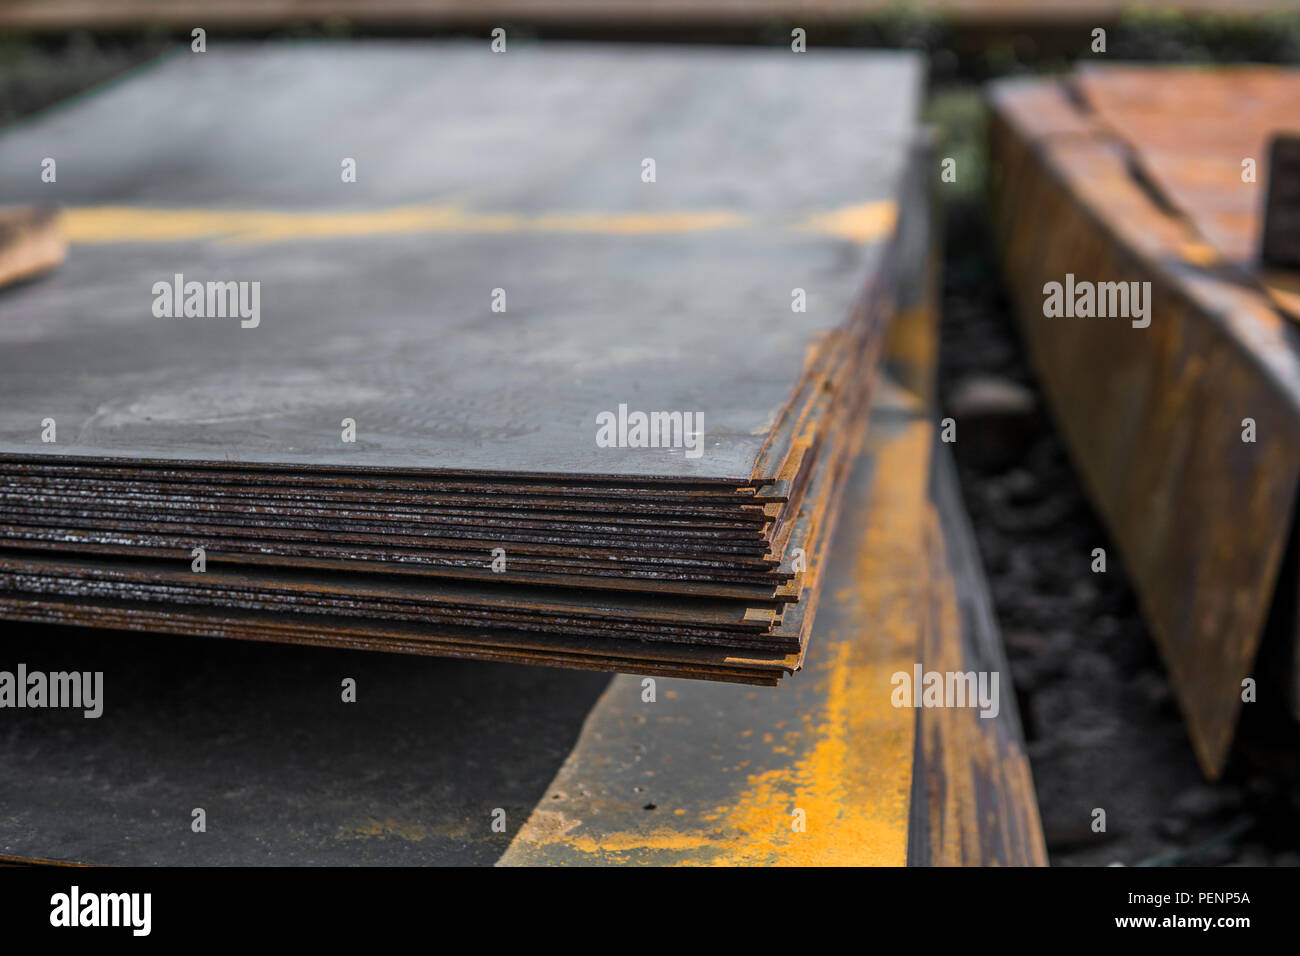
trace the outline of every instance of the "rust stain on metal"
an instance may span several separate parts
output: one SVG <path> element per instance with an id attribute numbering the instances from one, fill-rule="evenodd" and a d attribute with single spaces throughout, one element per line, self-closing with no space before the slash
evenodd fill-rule
<path id="1" fill-rule="evenodd" d="M 1074 82 L 1097 119 L 1129 146 L 1138 173 L 1218 251 L 1220 260 L 1254 280 L 1291 318 L 1300 319 L 1293 273 L 1265 269 L 1260 262 L 1266 192 L 1281 191 L 1274 175 L 1294 175 L 1294 165 L 1280 170 L 1278 134 L 1300 133 L 1300 71 L 1263 66 L 1221 67 L 1112 67 L 1081 70 Z"/>
<path id="2" fill-rule="evenodd" d="M 912 807 L 914 836 L 908 863 L 944 866 L 997 865 L 1047 865 L 1047 857 L 1028 758 L 1024 751 L 1010 678 L 969 528 L 965 527 L 954 473 L 946 460 L 935 482 L 942 488 L 927 515 L 931 604 L 925 617 L 922 659 L 925 670 L 946 673 L 999 673 L 999 714 L 985 718 L 975 708 L 951 707 L 929 708 L 920 712 Z M 960 594 L 958 582 L 964 582 L 966 594 Z"/>

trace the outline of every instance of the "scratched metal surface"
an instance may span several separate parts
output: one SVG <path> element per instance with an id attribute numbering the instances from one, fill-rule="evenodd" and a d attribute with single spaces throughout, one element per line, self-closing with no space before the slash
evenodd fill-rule
<path id="1" fill-rule="evenodd" d="M 873 505 L 868 502 L 874 477 L 915 474 L 928 445 L 921 425 L 913 438 L 876 419 L 868 431 L 869 452 L 854 471 L 828 564 L 827 598 L 801 679 L 777 690 L 659 679 L 653 703 L 645 701 L 640 677 L 623 674 L 613 680 L 590 715 L 575 748 L 501 861 L 501 865 L 637 865 L 827 863 L 901 865 L 905 862 L 913 715 L 889 706 L 889 673 L 915 658 L 916 621 L 925 580 L 903 556 L 924 546 L 901 538 L 892 544 L 894 573 L 859 577 L 862 565 L 854 553 L 871 526 L 898 528 L 897 520 L 915 516 L 925 488 L 920 482 L 894 481 L 898 495 Z M 866 628 L 860 615 L 871 602 L 850 583 L 871 581 L 880 599 Z M 808 814 L 808 831 L 799 834 L 792 827 L 796 807 Z"/>
<path id="2" fill-rule="evenodd" d="M 183 53 L 97 94 L 39 116 L 0 136 L 0 192 L 8 199 L 62 202 L 73 251 L 59 273 L 0 297 L 0 453 L 502 472 L 748 480 L 765 435 L 794 387 L 813 337 L 841 324 L 879 258 L 883 229 L 915 118 L 919 61 L 905 54 L 523 47 L 495 57 L 482 44 L 368 43 L 223 46 L 204 55 Z M 706 453 L 595 447 L 595 415 L 624 401 L 632 408 L 696 410 L 705 414 Z M 260 327 L 242 330 L 234 320 L 155 319 L 151 287 L 176 273 L 190 279 L 262 281 Z M 338 441 L 343 416 L 359 423 L 355 446 Z M 40 420 L 59 422 L 59 443 L 40 443 Z M 57 158 L 58 182 L 40 183 L 40 160 Z M 358 182 L 340 182 L 341 158 L 357 159 Z M 508 313 L 489 311 L 493 288 L 507 289 Z M 789 309 L 794 287 L 808 289 L 808 312 Z M 657 160 L 657 183 L 641 182 L 641 159 Z"/>
<path id="3" fill-rule="evenodd" d="M 799 521 L 790 538 L 807 549 L 810 567 L 800 576 L 797 606 L 783 610 L 752 608 L 743 600 L 729 604 L 746 629 L 770 632 L 758 641 L 718 633 L 726 640 L 702 642 L 703 633 L 674 625 L 675 635 L 644 620 L 645 602 L 633 613 L 642 619 L 612 631 L 613 604 L 592 594 L 569 592 L 572 600 L 592 609 L 599 602 L 598 626 L 571 613 L 579 606 L 571 603 L 556 631 L 551 618 L 558 595 L 536 590 L 500 590 L 495 582 L 469 601 L 464 584 L 450 588 L 458 593 L 453 604 L 437 611 L 426 605 L 412 612 L 408 598 L 416 597 L 423 606 L 446 586 L 399 587 L 403 607 L 394 615 L 391 599 L 399 594 L 386 584 L 369 596 L 355 590 L 356 577 L 330 581 L 328 575 L 293 575 L 291 589 L 310 598 L 290 609 L 272 592 L 283 592 L 271 575 L 234 576 L 213 567 L 204 575 L 139 566 L 133 570 L 109 565 L 92 572 L 86 559 L 56 567 L 57 576 L 22 573 L 5 578 L 0 615 L 31 621 L 152 629 L 181 634 L 306 643 L 609 670 L 675 674 L 769 684 L 799 667 L 817 599 L 817 571 L 844 461 L 851 460 L 858 443 L 850 436 L 835 440 L 801 502 Z M 847 402 L 835 415 L 840 428 L 860 434 L 862 410 Z M 481 598 L 497 608 L 491 620 L 473 611 L 471 605 Z M 701 603 L 678 623 L 706 623 Z M 680 612 L 689 602 L 656 597 L 656 603 Z M 132 580 L 124 594 L 119 586 Z M 657 644 L 661 636 L 674 643 Z"/>
<path id="4" fill-rule="evenodd" d="M 841 506 L 806 678 L 780 692 L 662 677 L 654 704 L 644 703 L 639 675 L 607 680 L 548 670 L 400 662 L 296 648 L 274 649 L 278 667 L 250 669 L 252 650 L 222 650 L 225 644 L 83 633 L 54 646 L 23 637 L 8 646 L 34 666 L 90 666 L 101 661 L 87 649 L 102 648 L 111 691 L 101 723 L 27 713 L 0 748 L 0 759 L 17 770 L 0 783 L 0 798 L 22 808 L 0 822 L 0 855 L 86 862 L 374 863 L 1042 863 L 1041 836 L 1012 704 L 994 721 L 891 708 L 889 676 L 925 653 L 1003 669 L 970 541 L 951 567 L 935 545 L 963 528 L 951 486 L 935 512 L 925 481 L 932 452 L 933 267 L 904 274 L 906 312 L 894 327 L 886 363 L 898 380 L 884 382 Z M 964 613 L 959 620 L 934 613 L 936 594 L 955 592 Z M 359 679 L 360 703 L 337 704 L 337 683 L 345 674 Z M 188 812 L 198 804 L 209 809 L 209 834 L 190 834 Z M 794 834 L 788 814 L 796 803 L 808 812 L 808 831 Z M 141 783 L 135 770 L 147 750 L 154 772 Z M 507 810 L 504 833 L 489 829 L 495 807 Z M 269 712 L 284 732 L 262 733 Z M 190 716 L 216 711 L 222 724 Z M 924 227 L 912 248 L 927 248 Z M 144 720 L 161 709 L 172 720 Z"/>
<path id="5" fill-rule="evenodd" d="M 97 721 L 57 711 L 13 711 L 12 731 L 0 740 L 0 758 L 8 769 L 0 783 L 0 856 L 114 864 L 490 863 L 499 858 L 531 812 L 557 807 L 548 786 L 609 679 L 566 671 L 421 661 L 307 648 L 257 648 L 237 642 L 179 640 L 114 632 L 60 632 L 59 641 L 9 623 L 0 668 L 105 670 L 105 711 Z M 688 701 L 704 702 L 712 721 L 726 721 L 726 733 L 711 732 L 688 749 L 676 735 L 656 735 L 657 747 L 670 748 L 685 773 L 711 741 L 735 743 L 757 700 L 766 707 L 765 720 L 786 712 L 793 721 L 826 690 L 820 677 L 792 695 L 745 688 L 661 679 L 662 716 L 670 723 Z M 896 780 L 895 795 L 906 795 L 907 748 L 898 749 L 899 762 L 881 766 L 878 773 Z M 338 683 L 348 675 L 358 680 L 358 704 L 341 704 Z M 208 812 L 208 834 L 190 833 L 190 811 L 200 805 Z M 868 520 L 860 499 L 851 497 L 843 513 L 857 526 Z M 613 682 L 639 701 L 639 679 L 624 675 Z M 506 808 L 507 832 L 491 832 L 491 812 Z M 898 481 L 899 493 L 920 498 L 924 489 L 918 482 Z M 642 799 L 630 784 L 626 795 L 636 812 L 661 791 Z M 885 735 L 911 723 L 893 711 Z M 716 767 L 706 759 L 700 783 L 716 780 Z M 912 453 L 924 452 L 924 435 L 909 443 Z M 899 567 L 892 581 L 903 582 L 914 569 Z M 622 777 L 611 769 L 608 784 L 622 787 Z"/>

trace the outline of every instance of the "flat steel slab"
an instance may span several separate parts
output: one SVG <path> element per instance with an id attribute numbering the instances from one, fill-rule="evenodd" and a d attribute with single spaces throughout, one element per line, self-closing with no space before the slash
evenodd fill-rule
<path id="1" fill-rule="evenodd" d="M 845 322 L 896 223 L 898 186 L 915 127 L 921 64 L 912 54 L 522 46 L 497 56 L 484 44 L 395 43 L 224 45 L 205 54 L 180 53 L 118 85 L 26 122 L 0 136 L 0 191 L 9 200 L 60 201 L 72 252 L 66 267 L 45 281 L 9 290 L 0 304 L 0 454 L 451 471 L 748 481 L 817 340 Z M 597 447 L 596 416 L 624 404 L 635 410 L 685 410 L 703 413 L 704 451 Z M 188 282 L 259 282 L 259 319 L 156 317 L 154 286 Z M 38 176 L 44 156 L 59 162 L 54 184 Z M 358 423 L 355 444 L 339 441 L 344 417 Z M 45 418 L 58 422 L 58 443 L 41 441 Z M 807 311 L 791 310 L 795 288 L 806 290 Z M 494 290 L 505 290 L 506 312 L 493 312 Z M 343 182 L 344 161 L 356 162 L 356 182 Z"/>

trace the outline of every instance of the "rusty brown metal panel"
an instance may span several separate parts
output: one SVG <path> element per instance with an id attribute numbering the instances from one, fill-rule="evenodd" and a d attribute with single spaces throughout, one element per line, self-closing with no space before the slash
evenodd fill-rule
<path id="1" fill-rule="evenodd" d="M 1165 201 L 1182 213 L 1207 244 L 1218 265 L 1238 270 L 1264 288 L 1277 307 L 1300 320 L 1300 280 L 1295 271 L 1300 262 L 1296 236 L 1300 223 L 1294 210 L 1288 222 L 1282 222 L 1283 194 L 1292 210 L 1297 203 L 1297 147 L 1285 148 L 1300 135 L 1300 71 L 1263 66 L 1162 68 L 1094 67 L 1080 70 L 1075 81 L 1079 94 L 1098 122 L 1129 146 L 1133 164 Z M 1266 197 L 1274 196 L 1273 253 L 1286 261 L 1266 263 L 1263 255 Z"/>
<path id="2" fill-rule="evenodd" d="M 908 860 L 911 865 L 960 866 L 1047 866 L 1048 860 L 1035 792 L 1007 662 L 988 589 L 947 448 L 940 444 L 934 451 L 933 478 L 925 539 L 930 550 L 931 601 L 919 623 L 923 633 L 920 659 L 926 671 L 1000 675 L 999 712 L 991 717 L 969 708 L 931 708 L 918 711 Z"/>
<path id="3" fill-rule="evenodd" d="M 1145 615 L 1167 663 L 1204 772 L 1217 776 L 1226 761 L 1241 701 L 1242 679 L 1250 677 L 1291 523 L 1300 463 L 1300 333 L 1256 286 L 1206 260 L 1204 239 L 1133 171 L 1130 143 L 1120 141 L 1056 81 L 1008 81 L 993 86 L 992 197 L 1002 257 L 1032 360 L 1084 481 L 1134 580 Z M 1045 283 L 1063 281 L 1069 272 L 1081 280 L 1151 282 L 1150 326 L 1136 329 L 1128 319 L 1046 317 L 1044 311 Z M 1243 442 L 1243 420 L 1255 421 L 1255 441 Z"/>

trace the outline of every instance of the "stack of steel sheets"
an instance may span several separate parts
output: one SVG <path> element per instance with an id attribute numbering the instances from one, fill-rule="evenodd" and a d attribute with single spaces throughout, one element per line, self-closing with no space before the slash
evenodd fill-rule
<path id="1" fill-rule="evenodd" d="M 0 310 L 0 616 L 19 619 L 772 683 L 799 666 L 816 605 L 817 578 L 845 471 L 860 443 L 864 410 L 899 271 L 897 227 L 914 134 L 920 70 L 908 55 L 512 48 L 504 56 L 483 45 L 236 46 L 174 57 L 128 82 L 0 136 L 0 183 L 9 197 L 62 202 L 72 256 L 55 276 L 2 293 Z M 56 159 L 57 180 L 41 182 L 41 157 Z"/>

